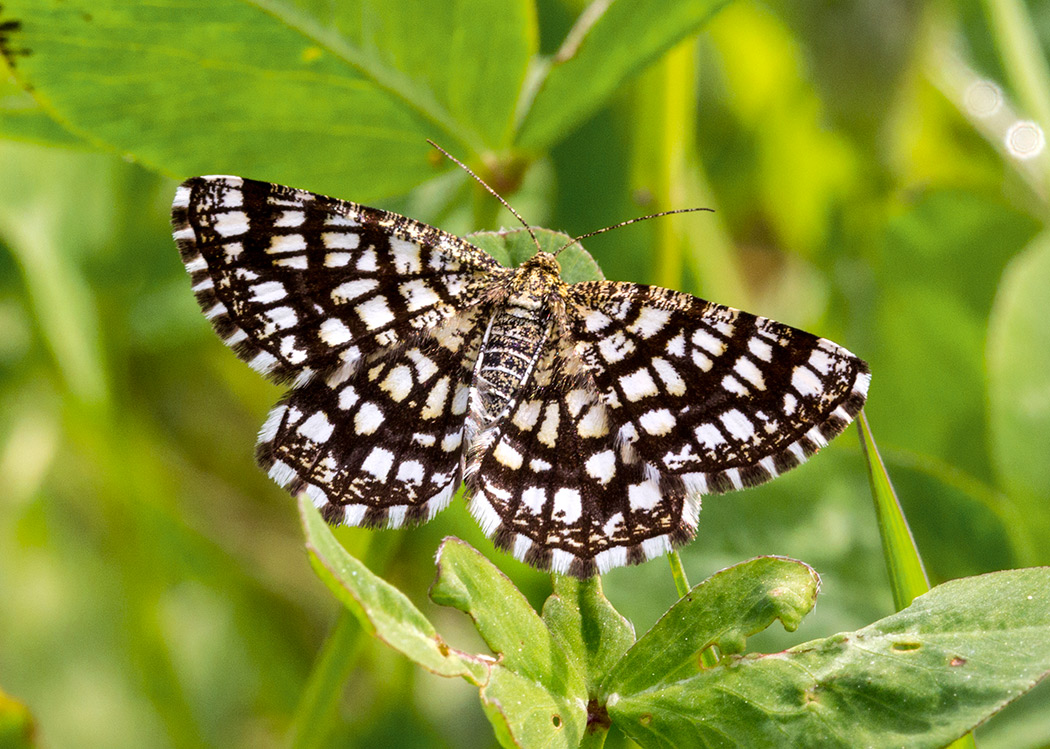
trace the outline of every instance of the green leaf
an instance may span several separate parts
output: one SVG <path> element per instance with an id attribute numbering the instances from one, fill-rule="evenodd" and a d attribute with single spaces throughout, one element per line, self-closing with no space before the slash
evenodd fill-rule
<path id="1" fill-rule="evenodd" d="M 349 0 L 336 4 L 325 1 L 310 3 L 318 7 L 317 18 L 328 17 L 348 43 L 366 57 L 370 67 L 400 71 L 407 77 L 406 85 L 424 90 L 464 129 L 477 129 L 475 138 L 492 148 L 504 146 L 512 133 L 514 107 L 531 57 L 537 51 L 538 33 L 534 4 L 529 0 L 507 0 L 499 3 L 488 0 L 403 0 L 391 3 L 385 0 Z"/>
<path id="2" fill-rule="evenodd" d="M 869 478 L 885 559 L 887 565 L 896 609 L 900 610 L 906 607 L 912 600 L 930 589 L 929 583 L 922 561 L 887 471 L 870 430 L 865 413 L 862 409 L 856 422 L 860 431 L 862 448 L 867 462 Z"/>
<path id="3" fill-rule="evenodd" d="M 701 670 L 699 655 L 711 645 L 716 645 L 723 654 L 742 653 L 747 637 L 767 628 L 777 618 L 792 632 L 815 603 L 820 578 L 810 567 L 798 561 L 777 557 L 759 557 L 721 571 L 694 587 L 690 593 L 678 601 L 627 653 L 616 665 L 601 685 L 601 692 L 608 700 L 610 709 L 633 696 L 644 702 L 643 694 L 691 676 Z"/>
<path id="4" fill-rule="evenodd" d="M 495 232 L 480 232 L 469 235 L 467 239 L 507 267 L 517 267 L 537 253 L 537 247 L 525 229 Z M 577 242 L 556 256 L 562 268 L 561 277 L 568 283 L 576 283 L 586 281 L 605 280 L 596 260 Z M 547 252 L 555 253 L 573 239 L 562 233 L 535 227 L 534 232 L 542 250 Z"/>
<path id="5" fill-rule="evenodd" d="M 531 105 L 524 114 L 517 143 L 523 148 L 541 150 L 553 144 L 606 102 L 626 79 L 639 72 L 673 46 L 697 31 L 724 4 L 725 0 L 597 0 L 584 11 L 551 63 L 546 75 L 538 79 Z"/>
<path id="6" fill-rule="evenodd" d="M 803 746 L 940 747 L 957 738 L 1031 688 L 1050 671 L 1050 568 L 1037 568 L 1000 572 L 948 582 L 919 597 L 906 609 L 861 630 L 803 644 L 779 654 L 731 657 L 718 666 L 677 682 L 666 682 L 645 692 L 610 698 L 608 711 L 614 722 L 644 746 L 720 746 L 728 744 L 756 747 Z"/>
<path id="7" fill-rule="evenodd" d="M 448 677 L 461 676 L 472 683 L 481 684 L 488 679 L 489 659 L 460 652 L 450 647 L 443 641 L 429 621 L 401 592 L 371 572 L 341 546 L 310 501 L 303 495 L 298 503 L 312 566 L 323 582 L 356 616 L 365 630 L 419 665 L 436 674 Z"/>
<path id="8" fill-rule="evenodd" d="M 577 746 L 587 725 L 585 683 L 576 665 L 525 598 L 493 564 L 461 540 L 445 539 L 438 553 L 438 576 L 430 592 L 434 602 L 456 608 L 470 615 L 483 639 L 500 658 L 489 682 L 480 689 L 483 706 L 503 745 L 511 745 L 508 737 L 521 746 Z"/>
<path id="9" fill-rule="evenodd" d="M 1042 550 L 1042 559 L 1047 560 L 1045 534 L 1050 527 L 1050 513 L 1046 501 L 1050 494 L 1050 462 L 1047 458 L 1047 447 L 1050 443 L 1050 327 L 1046 319 L 1046 310 L 1050 308 L 1050 235 L 1043 234 L 1009 264 L 1004 274 L 989 323 L 987 350 L 991 439 L 996 467 L 1004 486 Z"/>
<path id="10" fill-rule="evenodd" d="M 7 32 L 6 48 L 18 78 L 70 129 L 174 176 L 223 172 L 243 174 L 365 200 L 403 192 L 436 174 L 427 136 L 452 150 L 480 152 L 505 140 L 514 99 L 536 41 L 532 7 L 525 0 L 496 4 L 479 0 L 438 0 L 428 3 L 357 2 L 334 11 L 329 3 L 230 0 L 174 5 L 115 0 L 12 0 L 3 4 L 2 22 L 19 24 Z"/>
<path id="11" fill-rule="evenodd" d="M 87 145 L 80 139 L 73 135 L 53 119 L 30 94 L 15 84 L 13 80 L 4 78 L 10 73 L 0 59 L 0 138 L 27 141 L 43 145 L 73 147 L 83 147 Z"/>
<path id="12" fill-rule="evenodd" d="M 568 576 L 554 575 L 554 591 L 544 604 L 542 617 L 555 639 L 583 673 L 587 694 L 592 697 L 597 695 L 599 684 L 614 664 L 618 662 L 635 641 L 634 626 L 618 612 L 604 596 L 599 575 L 583 581 Z"/>

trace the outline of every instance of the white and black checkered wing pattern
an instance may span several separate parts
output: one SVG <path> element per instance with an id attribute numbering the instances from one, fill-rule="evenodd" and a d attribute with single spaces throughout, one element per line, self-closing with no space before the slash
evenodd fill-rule
<path id="1" fill-rule="evenodd" d="M 362 359 L 437 326 L 457 312 L 479 302 L 482 288 L 505 269 L 468 242 L 403 216 L 278 185 L 229 176 L 195 177 L 178 188 L 173 205 L 174 234 L 200 306 L 222 339 L 250 366 L 278 381 L 305 383 L 314 375 L 344 366 L 355 367 Z"/>
<path id="2" fill-rule="evenodd" d="M 252 367 L 278 381 L 295 385 L 271 413 L 260 433 L 258 460 L 276 481 L 294 493 L 307 492 L 329 521 L 360 525 L 394 525 L 427 519 L 447 504 L 460 481 L 465 392 L 478 341 L 473 332 L 484 287 L 508 271 L 466 241 L 398 215 L 286 187 L 234 177 L 198 177 L 179 187 L 173 205 L 174 234 L 200 305 L 223 340 Z"/>
<path id="3" fill-rule="evenodd" d="M 573 340 L 607 406 L 618 443 L 628 445 L 664 479 L 678 476 L 691 494 L 717 493 L 757 485 L 799 464 L 844 430 L 865 403 L 870 377 L 866 363 L 837 344 L 768 319 L 664 289 L 626 283 L 593 282 L 570 285 L 567 308 Z"/>

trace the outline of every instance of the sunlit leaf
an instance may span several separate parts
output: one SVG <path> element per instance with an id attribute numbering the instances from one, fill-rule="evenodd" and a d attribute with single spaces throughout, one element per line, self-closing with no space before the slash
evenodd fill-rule
<path id="1" fill-rule="evenodd" d="M 615 723 L 643 746 L 721 746 L 727 743 L 752 747 L 814 745 L 833 747 L 939 747 L 959 737 L 1025 692 L 1050 672 L 1050 569 L 1038 568 L 994 573 L 948 582 L 917 598 L 908 608 L 860 630 L 806 643 L 777 654 L 731 657 L 718 666 L 676 682 L 665 681 L 654 688 L 610 698 L 609 712 Z"/>

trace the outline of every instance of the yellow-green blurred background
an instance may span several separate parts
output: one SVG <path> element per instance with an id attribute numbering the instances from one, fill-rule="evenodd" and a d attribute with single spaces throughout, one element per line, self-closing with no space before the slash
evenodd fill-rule
<path id="1" fill-rule="evenodd" d="M 933 582 L 1002 568 L 1050 563 L 1050 240 L 1046 236 L 1050 172 L 1041 129 L 1050 124 L 1050 3 L 999 0 L 730 3 L 712 16 L 701 32 L 616 90 L 596 112 L 544 149 L 483 154 L 445 143 L 496 183 L 512 164 L 507 197 L 533 223 L 578 234 L 651 211 L 702 205 L 717 212 L 632 226 L 586 242 L 609 279 L 666 284 L 826 335 L 868 360 L 874 372 L 868 414 Z M 280 392 L 234 358 L 200 315 L 169 232 L 169 206 L 179 174 L 152 151 L 123 145 L 165 139 L 142 128 L 154 81 L 142 75 L 142 99 L 114 100 L 105 71 L 72 65 L 64 81 L 78 87 L 78 120 L 36 59 L 15 57 L 15 74 L 0 81 L 0 689 L 29 708 L 41 743 L 56 747 L 270 746 L 282 744 L 340 607 L 310 572 L 293 502 L 253 465 L 254 434 Z M 767 632 L 752 647 L 776 648 L 867 624 L 893 610 L 856 432 L 851 429 L 811 463 L 763 488 L 705 500 L 697 539 L 682 555 L 692 580 L 756 554 L 784 554 L 813 565 L 825 578 L 819 605 L 797 633 Z M 495 742 L 470 687 L 423 673 L 370 639 L 360 638 L 329 742 L 349 746 L 483 746 Z M 543 576 L 492 550 L 458 501 L 430 525 L 407 531 L 339 531 L 346 546 L 406 592 L 456 646 L 480 648 L 466 618 L 427 602 L 435 549 L 445 534 L 463 537 L 487 553 L 539 604 L 550 587 Z M 405 195 L 370 184 L 344 186 L 338 197 L 371 200 L 458 233 L 514 224 L 460 174 L 445 172 Z M 665 561 L 610 573 L 604 582 L 611 601 L 644 632 L 676 597 Z M 979 733 L 981 747 L 1050 746 L 1050 695 L 1045 688 L 1024 698 Z M 535 18 L 540 52 L 554 54 L 583 4 L 569 0 L 539 0 Z M 197 117 L 178 122 L 204 173 L 230 169 L 211 120 Z M 349 170 L 339 149 L 305 144 L 296 156 L 303 174 Z M 189 30 L 210 11 L 191 2 L 149 33 L 162 43 L 176 23 Z M 298 2 L 294 10 L 324 30 L 337 4 Z M 280 179 L 260 151 L 254 178 Z M 62 34 L 38 29 L 37 57 Z M 102 2 L 96 20 L 109 23 L 121 3 Z M 329 178 L 297 187 L 326 190 Z M 265 129 L 259 118 L 238 126 Z"/>

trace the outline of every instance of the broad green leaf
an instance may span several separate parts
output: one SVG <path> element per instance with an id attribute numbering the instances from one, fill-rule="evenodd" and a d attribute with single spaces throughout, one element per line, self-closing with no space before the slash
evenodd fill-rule
<path id="1" fill-rule="evenodd" d="M 587 724 L 587 696 L 584 681 L 575 662 L 566 652 L 525 598 L 494 565 L 462 541 L 450 538 L 443 543 L 438 553 L 438 576 L 430 591 L 433 601 L 468 613 L 487 645 L 500 657 L 488 683 L 482 686 L 481 697 L 486 712 L 503 745 L 577 747 Z"/>
<path id="2" fill-rule="evenodd" d="M 304 496 L 298 501 L 312 566 L 325 584 L 356 616 L 365 630 L 419 665 L 436 674 L 449 677 L 460 676 L 475 684 L 482 684 L 488 679 L 489 659 L 460 652 L 448 646 L 437 633 L 428 619 L 398 590 L 371 572 L 341 546 L 310 501 Z"/>
<path id="3" fill-rule="evenodd" d="M 364 200 L 402 192 L 435 175 L 427 136 L 454 150 L 479 152 L 486 145 L 469 120 L 459 119 L 448 109 L 469 110 L 480 96 L 475 89 L 503 79 L 497 65 L 486 65 L 460 89 L 436 84 L 437 71 L 421 79 L 419 58 L 403 59 L 372 46 L 393 41 L 383 30 L 404 22 L 395 2 L 360 8 L 355 36 L 348 30 L 349 9 L 337 16 L 340 26 L 333 25 L 329 3 L 314 12 L 279 0 L 226 0 L 180 5 L 135 2 L 131 0 L 13 0 L 4 3 L 0 22 L 13 24 L 5 42 L 17 77 L 71 130 L 176 177 L 227 171 Z M 518 4 L 507 22 L 497 24 L 466 0 L 437 2 L 426 17 L 446 11 L 457 19 L 467 12 L 494 26 L 494 42 L 510 42 L 511 21 L 526 12 Z M 509 52 L 507 86 L 520 77 L 521 58 L 529 48 L 527 27 Z M 450 41 L 444 37 L 427 43 L 422 52 Z M 468 44 L 487 29 L 462 36 Z M 470 60 L 460 63 L 449 75 L 470 65 Z"/>
<path id="4" fill-rule="evenodd" d="M 53 119 L 30 94 L 16 85 L 13 80 L 3 78 L 9 73 L 0 59 L 0 138 L 26 141 L 44 145 L 74 147 L 84 147 L 88 145 L 72 134 Z"/>
<path id="5" fill-rule="evenodd" d="M 901 611 L 916 597 L 928 591 L 930 587 L 922 561 L 887 471 L 870 430 L 863 408 L 857 420 L 863 451 L 867 462 L 870 484 L 878 522 L 884 555 L 888 570 L 896 608 Z"/>
<path id="6" fill-rule="evenodd" d="M 642 692 L 610 699 L 609 713 L 615 723 L 643 746 L 706 746 L 939 747 L 959 737 L 1032 687 L 1050 671 L 1050 568 L 1037 568 L 1000 572 L 948 582 L 919 597 L 906 609 L 861 630 L 803 644 L 778 654 L 731 657 L 715 668 Z"/>
<path id="7" fill-rule="evenodd" d="M 498 3 L 490 0 L 345 0 L 337 4 L 324 0 L 301 0 L 295 4 L 320 19 L 332 22 L 346 41 L 366 57 L 370 67 L 400 71 L 409 79 L 409 85 L 421 88 L 434 98 L 464 130 L 476 130 L 475 138 L 491 149 L 505 145 L 511 133 L 513 112 L 530 58 L 536 52 L 538 32 L 534 4 L 529 0 L 506 0 Z"/>
<path id="8" fill-rule="evenodd" d="M 793 631 L 815 603 L 819 581 L 817 574 L 808 566 L 798 561 L 777 557 L 760 557 L 720 571 L 701 583 L 669 609 L 650 631 L 643 635 L 615 666 L 601 685 L 601 691 L 611 706 L 630 696 L 637 696 L 694 675 L 701 670 L 699 655 L 713 644 L 725 655 L 743 652 L 747 637 L 765 629 L 779 618 L 787 630 Z"/>
<path id="9" fill-rule="evenodd" d="M 635 641 L 634 626 L 618 612 L 604 596 L 599 575 L 583 581 L 568 576 L 554 575 L 554 591 L 544 604 L 542 617 L 554 638 L 582 671 L 588 696 L 595 697 L 602 679 Z"/>
<path id="10" fill-rule="evenodd" d="M 531 104 L 522 114 L 518 143 L 523 148 L 540 150 L 556 142 L 607 101 L 611 94 L 628 78 L 658 58 L 675 44 L 693 34 L 724 4 L 723 0 L 596 0 L 582 14 L 543 76 L 538 79 Z"/>
<path id="11" fill-rule="evenodd" d="M 1050 461 L 1047 456 L 1050 443 L 1050 327 L 1045 314 L 1050 307 L 1050 235 L 1043 234 L 1009 264 L 1004 274 L 989 323 L 987 350 L 991 439 L 995 463 L 1003 485 L 1038 539 L 1046 560 L 1045 532 L 1050 528 L 1050 512 L 1046 503 L 1050 495 Z"/>
<path id="12" fill-rule="evenodd" d="M 0 690 L 0 747 L 7 749 L 17 749 L 33 747 L 37 745 L 35 724 L 31 715 L 25 705 Z"/>
<path id="13" fill-rule="evenodd" d="M 458 609 L 472 618 L 479 632 L 494 653 L 502 655 L 501 665 L 545 686 L 548 690 L 565 694 L 582 690 L 582 680 L 575 666 L 552 636 L 546 625 L 525 598 L 502 572 L 469 545 L 457 539 L 450 538 L 445 540 L 438 552 L 438 574 L 429 594 L 436 603 Z"/>
<path id="14" fill-rule="evenodd" d="M 496 232 L 480 232 L 469 235 L 467 239 L 507 267 L 517 267 L 537 253 L 536 245 L 525 229 L 516 230 Z M 562 268 L 561 276 L 568 284 L 586 281 L 605 280 L 602 272 L 592 256 L 577 242 L 556 256 Z M 534 232 L 543 251 L 555 253 L 573 239 L 562 233 L 535 227 Z"/>
<path id="15" fill-rule="evenodd" d="M 481 705 L 503 747 L 563 747 L 573 749 L 579 746 L 587 724 L 584 694 L 568 696 L 548 691 L 544 686 L 508 668 L 495 666 L 489 682 L 480 689 Z"/>

